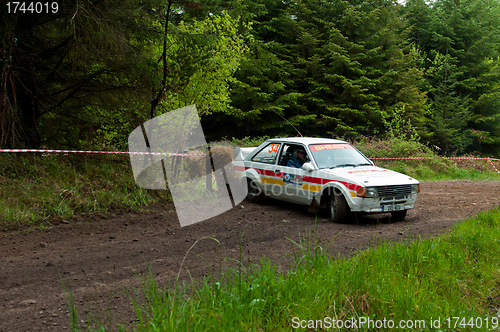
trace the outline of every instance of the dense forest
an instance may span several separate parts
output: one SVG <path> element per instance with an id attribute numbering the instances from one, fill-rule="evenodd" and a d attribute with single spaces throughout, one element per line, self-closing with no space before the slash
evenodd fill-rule
<path id="1" fill-rule="evenodd" d="M 128 135 L 136 127 L 153 117 L 183 106 L 196 103 L 206 135 L 211 139 L 263 135 L 297 135 L 296 130 L 281 118 L 285 118 L 305 135 L 354 139 L 364 136 L 384 137 L 397 119 L 405 119 L 406 133 L 444 153 L 481 153 L 491 155 L 500 154 L 500 0 L 408 0 L 404 3 L 388 0 L 226 0 L 58 0 L 39 8 L 14 8 L 14 1 L 3 1 L 0 15 L 0 148 L 25 147 L 126 149 Z"/>

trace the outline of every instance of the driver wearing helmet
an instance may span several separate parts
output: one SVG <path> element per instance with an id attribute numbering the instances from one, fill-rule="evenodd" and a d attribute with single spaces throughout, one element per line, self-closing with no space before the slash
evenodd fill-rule
<path id="1" fill-rule="evenodd" d="M 292 155 L 288 161 L 287 166 L 292 167 L 301 168 L 304 163 L 305 163 L 306 159 L 306 154 L 305 150 L 301 147 L 296 149 L 295 149 Z"/>

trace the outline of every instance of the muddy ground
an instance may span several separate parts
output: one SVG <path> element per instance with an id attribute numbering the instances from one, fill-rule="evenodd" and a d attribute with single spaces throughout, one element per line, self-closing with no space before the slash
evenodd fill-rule
<path id="1" fill-rule="evenodd" d="M 218 274 L 228 258 L 238 259 L 246 264 L 250 261 L 258 262 L 261 257 L 269 257 L 275 262 L 287 262 L 285 256 L 292 252 L 290 239 L 297 242 L 315 227 L 316 216 L 308 212 L 306 207 L 271 200 L 262 204 L 244 202 L 226 213 L 197 224 L 181 228 L 172 205 L 161 207 L 142 213 L 126 211 L 106 215 L 102 214 L 83 215 L 71 220 L 54 221 L 54 225 L 50 230 L 34 233 L 0 234 L 0 331 L 69 331 L 69 317 L 62 282 L 71 288 L 81 321 L 96 317 L 109 324 L 109 319 L 102 314 L 111 312 L 113 323 L 131 324 L 136 318 L 129 299 L 121 290 L 141 287 L 141 279 L 147 272 L 147 262 L 151 267 L 159 285 L 165 285 L 174 280 L 179 272 L 181 280 L 189 280 L 188 273 L 195 279 L 200 280 L 206 275 Z M 404 222 L 392 223 L 386 214 L 373 217 L 360 217 L 356 223 L 333 224 L 324 218 L 317 218 L 317 237 L 332 255 L 348 256 L 360 249 L 381 241 L 398 241 L 418 235 L 431 236 L 447 230 L 456 222 L 475 215 L 480 211 L 496 208 L 500 205 L 500 182 L 448 181 L 444 182 L 424 182 L 421 187 L 422 191 L 414 209 L 410 211 Z M 186 254 L 196 241 L 196 245 Z M 208 237 L 216 238 L 220 243 Z"/>

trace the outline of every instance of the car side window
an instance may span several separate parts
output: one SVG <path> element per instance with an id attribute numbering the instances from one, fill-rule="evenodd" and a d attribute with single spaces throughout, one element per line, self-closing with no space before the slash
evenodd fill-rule
<path id="1" fill-rule="evenodd" d="M 255 155 L 252 159 L 252 161 L 256 162 L 260 162 L 264 163 L 273 164 L 277 161 L 276 160 L 280 145 L 280 143 L 271 143 L 267 145 Z"/>
<path id="2" fill-rule="evenodd" d="M 309 157 L 305 151 L 305 147 L 298 145 L 292 145 L 284 144 L 282 150 L 279 161 L 279 165 L 299 168 L 306 162 L 310 161 Z M 300 156 L 301 158 L 297 157 L 297 151 L 304 151 L 304 154 Z"/>

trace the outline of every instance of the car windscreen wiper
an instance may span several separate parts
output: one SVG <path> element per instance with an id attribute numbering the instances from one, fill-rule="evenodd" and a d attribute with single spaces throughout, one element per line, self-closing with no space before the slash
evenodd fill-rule
<path id="1" fill-rule="evenodd" d="M 372 166 L 372 164 L 370 163 L 362 163 L 354 165 L 357 167 L 358 166 Z"/>
<path id="2" fill-rule="evenodd" d="M 353 164 L 342 164 L 338 165 L 330 167 L 330 169 L 340 167 L 354 167 L 357 165 Z"/>

